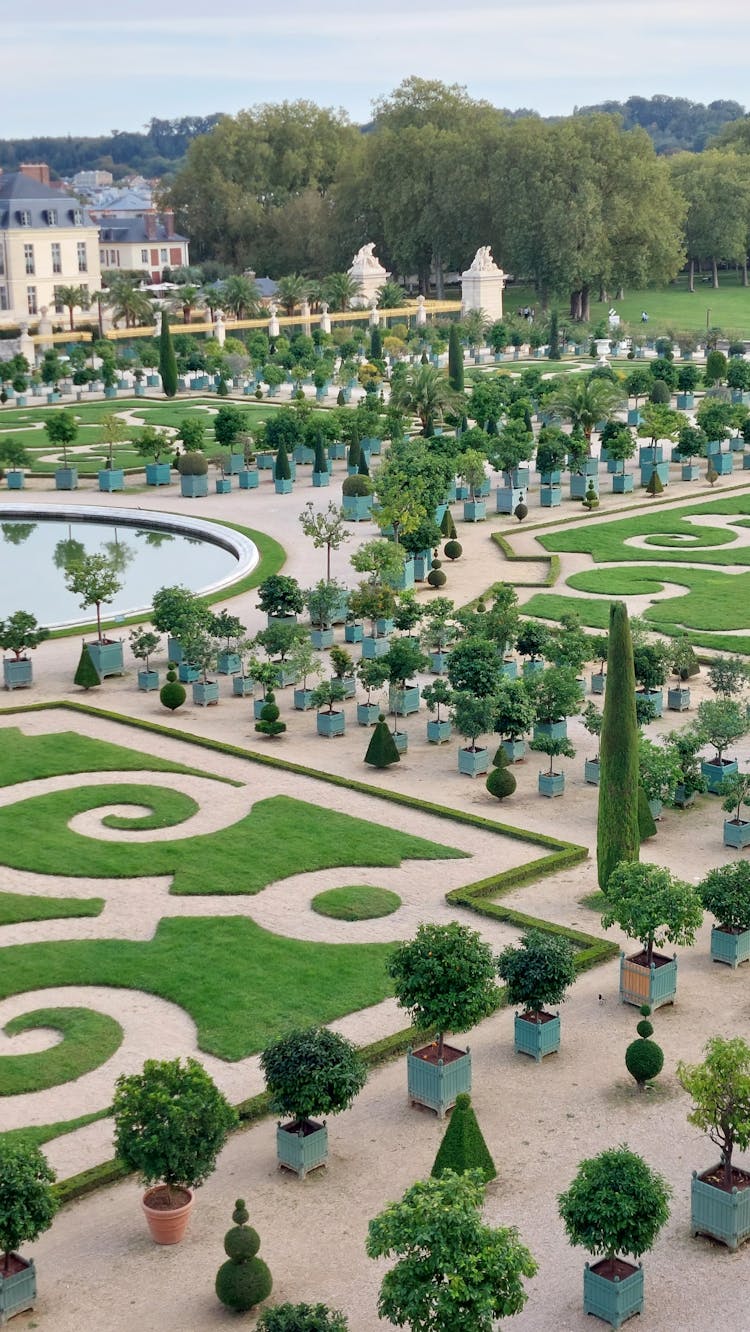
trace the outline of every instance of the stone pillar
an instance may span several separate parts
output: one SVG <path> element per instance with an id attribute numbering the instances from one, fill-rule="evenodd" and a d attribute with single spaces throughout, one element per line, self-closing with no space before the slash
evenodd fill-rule
<path id="1" fill-rule="evenodd" d="M 37 345 L 44 349 L 53 347 L 52 337 L 53 329 L 47 306 L 42 306 L 40 310 L 40 317 L 37 330 L 37 334 L 40 340 Z"/>
<path id="2" fill-rule="evenodd" d="M 310 336 L 311 332 L 311 315 L 309 302 L 306 297 L 301 301 L 300 309 L 303 331 L 305 335 Z"/>
<path id="3" fill-rule="evenodd" d="M 378 327 L 380 323 L 380 313 L 377 306 L 377 300 L 374 300 L 371 305 L 371 309 L 369 319 L 369 325 L 371 328 Z"/>
<path id="4" fill-rule="evenodd" d="M 417 309 L 415 317 L 415 322 L 417 327 L 424 327 L 427 322 L 427 313 L 425 303 L 425 297 L 421 294 L 417 299 Z"/>
<path id="5" fill-rule="evenodd" d="M 213 335 L 221 347 L 224 346 L 226 338 L 226 328 L 224 322 L 223 310 L 216 309 L 213 326 Z"/>
<path id="6" fill-rule="evenodd" d="M 471 266 L 461 274 L 462 292 L 461 311 L 463 315 L 472 310 L 482 310 L 492 322 L 502 319 L 503 307 L 504 272 L 494 263 L 489 246 L 478 248 Z"/>
<path id="7" fill-rule="evenodd" d="M 274 339 L 278 337 L 280 333 L 280 326 L 278 316 L 278 306 L 273 301 L 270 306 L 270 316 L 268 326 L 268 332 L 269 338 Z"/>
<path id="8" fill-rule="evenodd" d="M 154 316 L 155 320 L 154 337 L 158 339 L 161 335 L 162 323 L 162 311 L 157 309 Z"/>
<path id="9" fill-rule="evenodd" d="M 36 360 L 36 352 L 35 345 L 29 332 L 29 324 L 25 321 L 20 324 L 19 352 L 26 360 L 31 371 L 35 368 Z"/>
<path id="10" fill-rule="evenodd" d="M 359 292 L 352 300 L 352 307 L 364 309 L 372 306 L 373 302 L 377 303 L 377 293 L 388 279 L 390 275 L 374 255 L 374 243 L 368 243 L 360 248 L 354 258 L 348 273 L 352 280 L 358 284 Z"/>
<path id="11" fill-rule="evenodd" d="M 329 311 L 329 307 L 327 303 L 323 302 L 321 305 L 320 326 L 321 331 L 324 333 L 330 334 L 331 330 L 331 321 Z"/>

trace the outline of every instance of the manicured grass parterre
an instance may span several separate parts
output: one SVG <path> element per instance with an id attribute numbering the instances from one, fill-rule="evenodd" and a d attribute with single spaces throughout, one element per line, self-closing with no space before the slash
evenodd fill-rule
<path id="1" fill-rule="evenodd" d="M 396 893 L 371 885 L 353 885 L 331 889 L 318 894 L 312 899 L 311 906 L 314 911 L 321 915 L 345 921 L 358 921 L 386 916 L 396 911 L 401 906 L 401 899 Z"/>
<path id="2" fill-rule="evenodd" d="M 204 777 L 208 775 L 203 771 L 109 742 L 91 739 L 72 730 L 29 737 L 16 727 L 4 727 L 0 732 L 0 788 L 24 782 L 66 774 L 103 771 L 148 771 L 172 772 Z M 236 786 L 241 784 L 224 777 L 211 775 L 214 781 Z"/>
<path id="3" fill-rule="evenodd" d="M 100 915 L 104 906 L 104 900 L 100 898 L 76 899 L 39 896 L 10 892 L 0 892 L 0 926 L 42 920 L 82 917 L 90 917 Z"/>
<path id="4" fill-rule="evenodd" d="M 638 340 L 652 339 L 669 329 L 676 331 L 692 331 L 698 335 L 705 334 L 707 323 L 724 331 L 725 335 L 750 336 L 750 301 L 747 287 L 742 286 L 741 273 L 721 272 L 719 289 L 713 289 L 706 274 L 695 274 L 695 292 L 689 292 L 687 273 L 682 273 L 672 282 L 664 286 L 642 289 L 626 289 L 623 297 L 599 301 L 591 298 L 591 318 L 593 323 L 606 322 L 609 310 L 614 305 L 623 323 L 630 325 Z M 512 284 L 505 290 L 504 301 L 506 312 L 528 305 L 538 309 L 538 298 L 533 288 Z M 563 306 L 560 311 L 560 323 L 574 340 L 579 336 L 576 325 L 567 318 Z M 641 325 L 641 314 L 645 309 L 650 319 L 647 325 Z"/>
<path id="5" fill-rule="evenodd" d="M 112 803 L 124 804 L 131 803 L 135 806 L 148 806 L 151 812 L 130 815 L 108 814 L 103 816 L 101 821 L 104 826 L 117 830 L 137 831 L 173 827 L 196 813 L 199 807 L 195 800 L 181 792 L 169 790 L 168 788 L 144 787 L 141 799 L 129 801 L 113 799 Z M 152 796 L 154 792 L 158 793 L 158 798 L 152 805 Z"/>
<path id="6" fill-rule="evenodd" d="M 123 1036 L 121 1025 L 108 1015 L 85 1008 L 72 1007 L 38 1009 L 18 1016 L 7 1023 L 4 1030 L 8 1036 L 42 1028 L 53 1029 L 63 1036 L 58 1043 L 39 1053 L 0 1056 L 0 1097 L 35 1092 L 76 1079 L 105 1063 L 120 1046 Z"/>
<path id="7" fill-rule="evenodd" d="M 41 1146 L 50 1141 L 106 1117 L 110 1109 L 106 1107 L 88 1114 L 66 1121 L 58 1121 L 47 1125 L 33 1126 L 9 1130 L 0 1133 L 0 1143 L 11 1144 L 27 1142 L 33 1145 Z"/>

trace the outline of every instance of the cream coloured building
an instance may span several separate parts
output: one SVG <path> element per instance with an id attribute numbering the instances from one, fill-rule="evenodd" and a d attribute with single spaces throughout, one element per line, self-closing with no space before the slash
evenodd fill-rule
<path id="1" fill-rule="evenodd" d="M 99 251 L 99 228 L 76 198 L 63 194 L 41 178 L 38 167 L 33 175 L 23 171 L 0 174 L 0 325 L 35 324 L 43 308 L 67 326 L 67 313 L 57 294 L 60 287 L 84 287 L 92 295 L 101 289 L 101 269 Z M 75 310 L 75 321 L 90 321 L 91 316 L 87 311 Z"/>

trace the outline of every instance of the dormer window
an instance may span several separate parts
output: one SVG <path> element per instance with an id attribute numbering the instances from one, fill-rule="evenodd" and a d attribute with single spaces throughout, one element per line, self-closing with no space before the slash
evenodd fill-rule
<path id="1" fill-rule="evenodd" d="M 55 209 L 49 209 L 46 214 L 47 224 L 50 226 L 54 226 L 58 225 L 58 211 Z"/>
<path id="2" fill-rule="evenodd" d="M 18 214 L 18 218 L 20 226 L 26 226 L 28 227 L 32 225 L 32 219 L 30 211 L 26 210 L 21 210 Z"/>
<path id="3" fill-rule="evenodd" d="M 79 226 L 83 225 L 83 213 L 81 209 L 75 209 L 73 212 L 73 219 L 74 225 Z"/>

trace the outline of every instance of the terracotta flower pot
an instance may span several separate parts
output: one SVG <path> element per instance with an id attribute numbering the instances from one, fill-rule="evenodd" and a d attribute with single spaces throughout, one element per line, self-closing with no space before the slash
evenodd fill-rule
<path id="1" fill-rule="evenodd" d="M 172 1192 L 177 1205 L 171 1207 L 167 1206 L 167 1194 L 165 1185 L 159 1185 L 147 1190 L 143 1197 L 142 1206 L 153 1240 L 158 1244 L 166 1245 L 179 1243 L 184 1236 L 194 1203 L 194 1194 L 190 1189 L 174 1188 Z"/>

